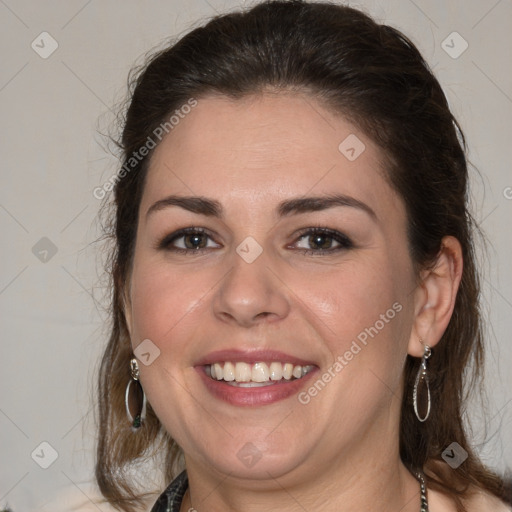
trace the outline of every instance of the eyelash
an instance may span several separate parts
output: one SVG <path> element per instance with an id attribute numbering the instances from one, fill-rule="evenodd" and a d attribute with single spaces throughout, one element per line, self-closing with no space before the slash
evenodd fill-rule
<path id="1" fill-rule="evenodd" d="M 352 249 L 354 246 L 353 242 L 347 236 L 340 232 L 326 227 L 317 226 L 303 229 L 299 231 L 298 236 L 295 243 L 305 237 L 315 235 L 323 235 L 336 241 L 339 245 L 338 247 L 326 249 L 298 249 L 305 255 L 325 255 L 334 253 L 339 251 Z M 206 235 L 210 238 L 213 239 L 207 230 L 203 228 L 191 227 L 181 229 L 165 237 L 158 245 L 158 249 L 170 251 L 181 254 L 194 255 L 201 253 L 210 248 L 186 249 L 172 246 L 171 244 L 177 240 L 187 235 Z"/>
<path id="2" fill-rule="evenodd" d="M 319 235 L 324 235 L 338 243 L 338 247 L 327 249 L 297 249 L 303 252 L 304 255 L 326 255 L 338 252 L 344 250 L 352 249 L 354 245 L 350 238 L 344 234 L 336 230 L 320 226 L 310 227 L 299 231 L 296 243 L 299 240 L 308 236 Z"/>

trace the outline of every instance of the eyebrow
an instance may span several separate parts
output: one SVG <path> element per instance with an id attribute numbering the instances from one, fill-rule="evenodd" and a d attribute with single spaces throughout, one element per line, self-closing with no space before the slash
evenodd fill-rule
<path id="1" fill-rule="evenodd" d="M 363 202 L 353 197 L 342 194 L 331 194 L 319 196 L 301 197 L 289 199 L 280 203 L 276 209 L 278 216 L 283 217 L 295 214 L 324 210 L 335 207 L 352 207 L 363 211 L 376 221 L 377 217 L 373 209 Z M 185 196 L 171 195 L 155 202 L 148 210 L 146 214 L 146 219 L 152 214 L 158 211 L 174 206 L 180 207 L 190 212 L 211 217 L 223 218 L 224 210 L 220 202 L 216 200 L 200 196 Z"/>

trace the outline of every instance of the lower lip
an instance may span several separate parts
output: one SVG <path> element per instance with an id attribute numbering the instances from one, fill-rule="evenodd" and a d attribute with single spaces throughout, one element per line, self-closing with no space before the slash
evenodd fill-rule
<path id="1" fill-rule="evenodd" d="M 301 378 L 288 381 L 283 379 L 267 386 L 248 388 L 243 388 L 230 385 L 224 381 L 218 381 L 213 379 L 206 374 L 204 367 L 195 367 L 208 390 L 216 397 L 232 405 L 241 406 L 258 406 L 271 404 L 288 398 L 298 393 L 300 390 L 317 370 L 316 368 Z"/>

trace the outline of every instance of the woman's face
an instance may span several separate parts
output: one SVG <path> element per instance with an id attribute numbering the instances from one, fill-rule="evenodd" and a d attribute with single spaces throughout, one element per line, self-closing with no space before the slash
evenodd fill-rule
<path id="1" fill-rule="evenodd" d="M 216 474 L 261 479 L 325 470 L 341 463 L 361 464 L 367 452 L 378 466 L 379 455 L 397 449 L 403 366 L 414 320 L 415 277 L 406 239 L 406 216 L 403 203 L 383 177 L 383 153 L 359 130 L 342 118 L 331 114 L 311 97 L 281 93 L 234 100 L 218 97 L 203 98 L 171 131 L 156 149 L 151 162 L 140 207 L 134 261 L 128 289 L 127 316 L 133 347 L 138 358 L 143 388 L 160 421 L 185 452 L 188 466 L 195 464 Z"/>

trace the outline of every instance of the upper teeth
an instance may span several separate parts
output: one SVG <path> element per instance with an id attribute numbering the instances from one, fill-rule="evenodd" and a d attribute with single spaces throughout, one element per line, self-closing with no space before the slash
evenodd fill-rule
<path id="1" fill-rule="evenodd" d="M 290 363 L 272 362 L 268 364 L 264 362 L 259 362 L 252 364 L 241 362 L 231 363 L 233 362 L 219 362 L 207 366 L 207 374 L 212 378 L 218 380 L 242 382 L 257 382 L 278 381 L 282 379 L 290 380 L 293 377 L 298 379 L 302 377 L 312 370 L 315 366 L 311 365 L 303 366 Z"/>

